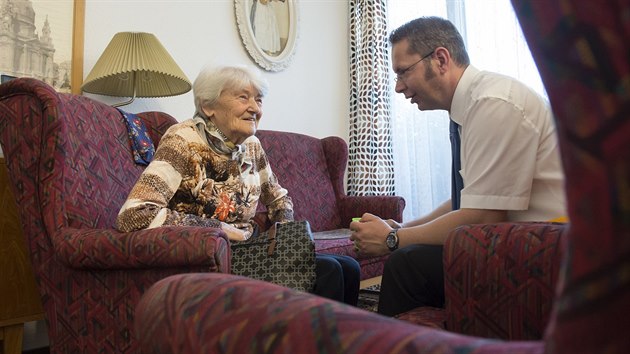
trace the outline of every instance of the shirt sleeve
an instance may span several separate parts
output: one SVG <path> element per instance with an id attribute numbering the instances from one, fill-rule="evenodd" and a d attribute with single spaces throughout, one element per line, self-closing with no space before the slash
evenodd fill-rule
<path id="1" fill-rule="evenodd" d="M 461 148 L 462 158 L 462 174 L 464 185 L 461 204 L 462 208 L 496 209 L 503 210 L 526 210 L 529 204 L 540 134 L 534 124 L 526 119 L 522 109 L 504 100 L 496 98 L 485 98 L 476 102 L 468 109 L 466 122 L 462 127 L 462 144 Z"/>
<path id="2" fill-rule="evenodd" d="M 116 229 L 125 232 L 168 225 L 220 227 L 221 223 L 217 219 L 204 218 L 196 215 L 180 213 L 169 208 L 169 202 L 178 189 L 183 179 L 185 171 L 191 169 L 181 164 L 191 161 L 191 156 L 187 156 L 190 150 L 186 146 L 186 141 L 176 134 L 167 131 L 156 151 L 154 158 L 143 172 L 131 191 L 126 201 L 119 212 L 116 222 Z"/>

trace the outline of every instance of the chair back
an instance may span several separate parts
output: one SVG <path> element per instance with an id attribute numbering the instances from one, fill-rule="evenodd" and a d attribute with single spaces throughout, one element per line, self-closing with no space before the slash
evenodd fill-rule
<path id="1" fill-rule="evenodd" d="M 266 153 L 273 172 L 278 178 L 280 184 L 287 189 L 294 205 L 294 219 L 299 220 L 308 220 L 314 232 L 337 229 L 342 227 L 338 203 L 338 197 L 343 195 L 343 178 L 347 162 L 348 154 L 347 145 L 343 139 L 336 137 L 330 137 L 322 139 L 296 133 L 265 130 L 259 130 L 256 134 Z M 259 204 L 260 211 L 265 209 Z"/>
<path id="2" fill-rule="evenodd" d="M 22 216 L 24 224 L 29 228 L 42 228 L 42 230 L 32 230 L 31 234 L 44 231 L 52 236 L 60 227 L 87 228 L 113 228 L 117 213 L 144 167 L 134 163 L 125 124 L 120 113 L 116 109 L 83 96 L 59 93 L 43 82 L 35 79 L 21 78 L 2 84 L 0 91 L 0 116 L 2 127 L 0 139 L 11 175 L 18 204 L 27 203 L 30 207 L 29 212 Z M 155 112 L 145 114 L 145 123 L 149 128 L 149 133 L 156 144 L 165 129 L 176 122 L 171 116 Z"/>

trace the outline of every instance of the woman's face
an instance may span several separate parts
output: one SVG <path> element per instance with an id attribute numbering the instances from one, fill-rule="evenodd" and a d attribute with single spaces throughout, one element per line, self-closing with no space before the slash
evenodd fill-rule
<path id="1" fill-rule="evenodd" d="M 215 104 L 207 107 L 203 107 L 204 114 L 216 125 L 218 129 L 226 135 L 229 140 L 235 144 L 240 144 L 246 139 L 256 133 L 258 123 L 262 116 L 262 95 L 251 85 L 242 89 L 225 89 L 221 94 Z"/>

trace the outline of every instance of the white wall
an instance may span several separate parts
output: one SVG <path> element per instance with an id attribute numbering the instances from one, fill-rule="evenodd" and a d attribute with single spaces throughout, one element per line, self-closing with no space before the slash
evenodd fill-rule
<path id="1" fill-rule="evenodd" d="M 348 4 L 346 0 L 298 0 L 299 22 L 298 41 L 294 58 L 288 68 L 279 72 L 264 72 L 270 84 L 270 92 L 264 103 L 264 115 L 259 128 L 292 131 L 320 137 L 336 135 L 347 140 L 348 134 L 349 91 L 348 86 Z M 233 63 L 257 65 L 249 56 L 241 41 L 234 13 L 234 0 L 86 0 L 84 72 L 85 78 L 115 33 L 125 31 L 140 31 L 154 33 L 192 82 L 202 67 L 210 62 Z M 180 121 L 191 117 L 193 110 L 192 92 L 183 95 L 167 98 L 143 98 L 121 108 L 134 113 L 150 110 L 166 111 Z M 105 96 L 86 94 L 91 97 L 109 103 L 127 100 Z"/>

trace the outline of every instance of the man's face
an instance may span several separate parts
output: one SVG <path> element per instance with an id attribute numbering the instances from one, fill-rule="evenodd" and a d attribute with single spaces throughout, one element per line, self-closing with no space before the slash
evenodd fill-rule
<path id="1" fill-rule="evenodd" d="M 433 67 L 433 62 L 434 52 L 419 54 L 408 52 L 409 44 L 406 39 L 393 45 L 392 56 L 392 66 L 394 71 L 397 75 L 397 79 L 395 88 L 396 92 L 404 94 L 406 98 L 410 99 L 412 104 L 416 104 L 419 110 L 425 110 L 446 109 L 440 105 L 439 96 L 439 79 Z"/>

